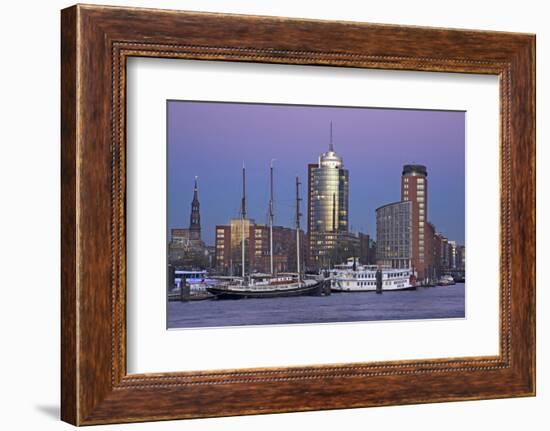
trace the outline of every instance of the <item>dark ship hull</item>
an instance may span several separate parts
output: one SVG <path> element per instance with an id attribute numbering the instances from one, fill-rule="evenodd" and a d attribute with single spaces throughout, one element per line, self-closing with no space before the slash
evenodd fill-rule
<path id="1" fill-rule="evenodd" d="M 327 285 L 326 281 L 318 281 L 311 284 L 305 284 L 301 286 L 293 288 L 285 288 L 277 287 L 261 289 L 251 289 L 244 287 L 208 287 L 207 291 L 219 299 L 234 299 L 257 298 L 291 297 L 298 296 L 315 296 L 330 295 L 330 285 Z"/>

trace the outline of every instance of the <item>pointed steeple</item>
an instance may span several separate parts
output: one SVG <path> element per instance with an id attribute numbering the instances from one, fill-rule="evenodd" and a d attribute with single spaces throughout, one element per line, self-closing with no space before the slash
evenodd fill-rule
<path id="1" fill-rule="evenodd" d="M 191 204 L 190 227 L 190 234 L 191 239 L 200 240 L 201 233 L 200 218 L 200 205 L 198 195 L 198 178 L 199 177 L 195 176 L 194 184 L 193 199 Z"/>
<path id="2" fill-rule="evenodd" d="M 198 201 L 198 176 L 195 176 L 194 181 L 194 188 L 193 201 Z"/>

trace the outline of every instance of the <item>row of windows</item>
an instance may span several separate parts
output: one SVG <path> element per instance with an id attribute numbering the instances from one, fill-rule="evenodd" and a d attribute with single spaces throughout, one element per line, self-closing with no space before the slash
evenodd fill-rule
<path id="1" fill-rule="evenodd" d="M 375 286 L 376 284 L 376 282 L 371 281 L 369 282 L 359 282 L 353 284 L 356 286 Z M 392 284 L 392 283 L 388 281 L 384 281 L 382 284 L 387 286 L 388 285 Z M 345 285 L 349 287 L 350 286 L 350 282 L 345 282 Z"/>
<path id="2" fill-rule="evenodd" d="M 418 178 L 416 179 L 417 183 L 418 184 L 423 184 L 424 182 L 424 178 Z M 409 177 L 404 177 L 404 182 L 407 183 L 409 182 Z"/>

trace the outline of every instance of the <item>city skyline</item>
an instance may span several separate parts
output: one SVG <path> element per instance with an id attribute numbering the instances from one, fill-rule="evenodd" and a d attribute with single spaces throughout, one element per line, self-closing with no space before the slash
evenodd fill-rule
<path id="1" fill-rule="evenodd" d="M 232 103 L 168 101 L 168 236 L 171 228 L 188 227 L 194 177 L 199 176 L 202 235 L 208 245 L 214 244 L 215 226 L 227 223 L 229 219 L 238 217 L 241 193 L 240 176 L 243 161 L 247 167 L 248 216 L 260 224 L 267 223 L 269 192 L 269 162 L 275 158 L 275 225 L 293 226 L 294 179 L 297 174 L 301 179 L 304 202 L 307 198 L 307 164 L 316 162 L 320 153 L 326 151 L 330 143 L 329 123 L 333 122 L 333 146 L 350 172 L 349 231 L 362 231 L 374 236 L 376 231 L 375 209 L 387 203 L 400 200 L 401 168 L 408 163 L 420 163 L 427 166 L 430 180 L 430 219 L 444 235 L 464 245 L 464 131 L 465 113 L 460 111 L 434 111 L 289 105 L 236 104 Z M 302 213 L 307 213 L 304 203 Z"/>

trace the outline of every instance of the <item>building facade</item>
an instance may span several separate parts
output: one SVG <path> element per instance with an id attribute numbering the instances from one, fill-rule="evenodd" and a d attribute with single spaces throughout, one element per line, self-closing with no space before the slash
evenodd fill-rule
<path id="1" fill-rule="evenodd" d="M 217 271 L 226 275 L 240 275 L 242 271 L 242 230 L 243 224 L 245 231 L 245 273 L 269 273 L 271 269 L 271 263 L 269 233 L 269 226 L 255 223 L 253 219 L 244 219 L 244 225 L 242 219 L 232 219 L 229 225 L 216 225 L 215 266 Z M 273 226 L 273 260 L 275 273 L 288 272 L 295 272 L 297 267 L 296 230 L 280 226 Z M 301 259 L 305 258 L 305 233 L 300 229 Z"/>
<path id="2" fill-rule="evenodd" d="M 308 203 L 307 207 L 308 215 L 308 236 L 307 240 L 308 266 L 313 269 L 327 267 L 338 262 L 336 254 L 348 232 L 349 184 L 349 171 L 343 167 L 343 159 L 335 152 L 331 141 L 328 151 L 321 154 L 317 164 L 308 164 Z"/>
<path id="3" fill-rule="evenodd" d="M 456 262 L 457 266 L 456 269 L 464 271 L 465 270 L 466 262 L 466 253 L 465 246 L 461 245 L 457 246 L 457 255 Z"/>
<path id="4" fill-rule="evenodd" d="M 428 175 L 426 167 L 422 165 L 412 164 L 403 166 L 401 181 L 401 201 L 411 201 L 411 267 L 416 271 L 419 278 L 424 279 L 429 272 L 430 268 L 433 264 L 429 242 L 429 227 L 427 227 L 428 215 Z"/>
<path id="5" fill-rule="evenodd" d="M 426 257 L 425 266 L 425 272 L 424 276 L 426 281 L 434 282 L 440 277 L 438 266 L 438 262 L 436 236 L 435 238 L 436 233 L 435 226 L 429 222 L 425 222 L 425 253 Z"/>
<path id="6" fill-rule="evenodd" d="M 358 232 L 359 244 L 359 254 L 358 252 L 359 263 L 366 265 L 371 265 L 376 264 L 376 243 L 372 239 L 369 234 Z"/>
<path id="7" fill-rule="evenodd" d="M 412 252 L 412 205 L 412 201 L 402 201 L 385 205 L 376 209 L 376 221 L 377 231 L 376 248 L 377 264 L 383 266 L 394 268 L 411 268 Z"/>

